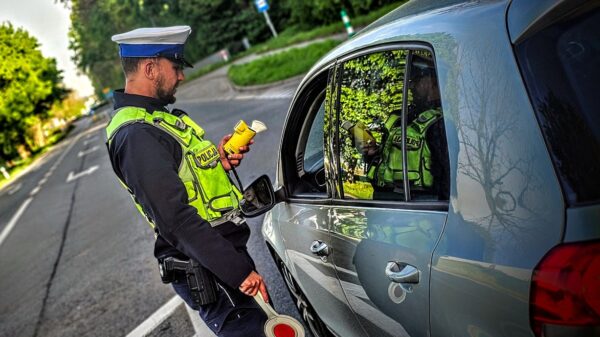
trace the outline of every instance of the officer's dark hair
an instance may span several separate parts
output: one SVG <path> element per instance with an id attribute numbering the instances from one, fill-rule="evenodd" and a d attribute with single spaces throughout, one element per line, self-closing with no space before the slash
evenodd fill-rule
<path id="1" fill-rule="evenodd" d="M 121 64 L 126 77 L 127 76 L 136 72 L 137 72 L 139 66 L 141 62 L 148 59 L 149 58 L 137 57 L 122 57 L 121 60 Z"/>

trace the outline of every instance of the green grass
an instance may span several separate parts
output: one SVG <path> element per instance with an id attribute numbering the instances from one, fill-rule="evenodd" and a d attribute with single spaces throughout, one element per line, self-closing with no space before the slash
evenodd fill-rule
<path id="1" fill-rule="evenodd" d="M 331 49 L 340 43 L 340 41 L 330 40 L 315 43 L 303 48 L 295 48 L 279 53 L 261 58 L 245 64 L 231 66 L 228 73 L 229 78 L 235 85 L 245 86 L 269 83 L 289 78 L 307 72 L 315 62 Z"/>
<path id="2" fill-rule="evenodd" d="M 192 74 L 186 77 L 186 81 L 191 81 L 223 66 L 228 65 L 241 58 L 256 53 L 264 53 L 270 51 L 287 47 L 296 44 L 336 34 L 345 32 L 345 28 L 340 18 L 339 22 L 320 27 L 307 31 L 302 31 L 296 26 L 289 27 L 278 34 L 278 37 L 269 39 L 268 41 L 253 46 L 249 49 L 232 57 L 228 62 L 221 62 L 213 64 L 200 68 Z M 388 5 L 362 16 L 351 18 L 351 23 L 355 28 L 365 26 L 371 23 L 407 1 L 403 0 L 393 4 Z"/>

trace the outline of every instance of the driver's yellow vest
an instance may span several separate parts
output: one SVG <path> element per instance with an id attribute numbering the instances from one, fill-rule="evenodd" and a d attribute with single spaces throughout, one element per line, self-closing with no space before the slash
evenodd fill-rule
<path id="1" fill-rule="evenodd" d="M 406 150 L 408 179 L 411 186 L 416 187 L 427 188 L 432 186 L 434 181 L 431 172 L 431 153 L 426 140 L 427 129 L 442 117 L 442 112 L 438 109 L 431 109 L 421 113 L 407 126 L 406 143 Z M 381 187 L 390 186 L 400 183 L 404 180 L 403 171 L 402 148 L 402 129 L 398 122 L 400 116 L 393 114 L 385 121 L 385 127 L 388 132 L 382 152 L 380 162 L 369 169 L 368 176 L 372 181 L 375 180 L 377 185 Z"/>
<path id="2" fill-rule="evenodd" d="M 178 174 L 186 189 L 188 197 L 188 203 L 197 209 L 197 213 L 204 219 L 210 222 L 220 219 L 223 214 L 239 207 L 239 201 L 241 197 L 241 193 L 231 182 L 220 161 L 220 157 L 216 146 L 208 140 L 203 139 L 204 130 L 186 115 L 179 117 L 163 111 L 155 111 L 151 114 L 142 108 L 132 107 L 125 107 L 116 111 L 106 129 L 109 147 L 114 136 L 120 128 L 135 123 L 144 123 L 155 127 L 170 135 L 182 146 L 182 160 L 179 167 Z M 122 180 L 121 183 L 131 195 L 137 208 L 146 218 L 154 230 L 155 224 L 135 198 L 131 190 Z"/>

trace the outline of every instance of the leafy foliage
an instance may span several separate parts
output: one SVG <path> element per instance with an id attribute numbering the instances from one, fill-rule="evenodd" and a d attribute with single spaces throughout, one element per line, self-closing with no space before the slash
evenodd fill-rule
<path id="1" fill-rule="evenodd" d="M 318 25 L 329 24 L 335 22 L 341 21 L 340 11 L 344 8 L 349 16 L 355 16 L 367 13 L 372 10 L 398 1 L 396 0 L 286 0 L 285 5 L 291 14 L 290 22 L 304 28 L 314 27 L 314 25 Z"/>
<path id="2" fill-rule="evenodd" d="M 68 92 L 61 84 L 62 78 L 53 58 L 45 58 L 39 49 L 39 45 L 36 39 L 20 28 L 16 29 L 9 23 L 3 23 L 0 28 L 0 156 L 6 159 L 15 156 L 17 147 L 25 145 L 25 152 L 35 150 L 35 144 L 31 128 L 38 125 L 40 120 L 48 116 L 48 112 L 54 103 L 65 97 Z"/>
<path id="3" fill-rule="evenodd" d="M 383 125 L 391 113 L 401 111 L 403 96 L 404 82 L 407 54 L 407 50 L 395 50 L 365 55 L 343 63 L 340 97 L 340 121 L 365 127 L 374 124 Z M 367 164 L 364 160 L 363 155 L 355 146 L 355 139 L 348 131 L 341 129 L 342 144 L 341 159 L 341 165 L 344 171 L 348 175 L 343 187 L 349 197 L 367 199 L 372 197 L 372 190 L 369 185 L 356 180 L 365 178 L 367 171 Z M 369 131 L 377 143 L 381 144 L 383 136 L 383 127 Z"/>
<path id="4" fill-rule="evenodd" d="M 52 108 L 49 113 L 53 117 L 65 120 L 71 119 L 76 117 L 80 115 L 85 106 L 85 99 L 81 98 L 74 92 L 72 92 L 63 100 L 54 104 Z"/>
<path id="5" fill-rule="evenodd" d="M 70 48 L 75 51 L 74 59 L 79 68 L 89 76 L 98 94 L 106 87 L 117 88 L 122 86 L 123 77 L 118 58 L 118 46 L 109 38 L 113 35 L 141 27 L 180 25 L 188 25 L 192 27 L 192 33 L 186 45 L 186 57 L 192 61 L 196 61 L 221 49 L 228 48 L 233 55 L 242 50 L 241 40 L 246 36 L 253 46 L 271 38 L 271 33 L 266 24 L 263 15 L 257 12 L 253 1 L 248 0 L 75 0 L 59 0 L 72 8 L 70 36 Z M 340 9 L 345 8 L 351 16 L 361 14 L 399 0 L 311 0 L 307 1 L 295 0 L 272 0 L 270 4 L 269 15 L 277 30 L 282 31 L 287 28 L 296 33 L 316 25 L 336 23 L 341 27 Z"/>
<path id="6" fill-rule="evenodd" d="M 192 26 L 192 33 L 186 44 L 186 57 L 193 61 L 227 47 L 233 50 L 241 49 L 241 40 L 246 36 L 252 41 L 263 41 L 268 38 L 270 33 L 261 15 L 257 14 L 252 1 L 200 0 L 172 0 L 154 1 L 134 0 L 62 0 L 72 7 L 70 37 L 70 49 L 75 51 L 74 60 L 80 69 L 89 76 L 98 94 L 106 87 L 117 88 L 122 86 L 123 77 L 119 62 L 118 46 L 109 38 L 113 35 L 141 27 L 188 25 Z M 274 22 L 278 24 L 285 21 L 276 6 L 272 6 L 270 13 Z"/>
<path id="7" fill-rule="evenodd" d="M 392 112 L 401 110 L 404 72 L 406 61 L 406 50 L 396 50 L 392 51 L 370 54 L 344 63 L 340 100 L 340 119 L 346 121 L 361 122 L 365 125 L 369 125 L 375 121 L 384 122 Z M 378 133 L 374 133 L 375 138 L 380 141 Z"/>

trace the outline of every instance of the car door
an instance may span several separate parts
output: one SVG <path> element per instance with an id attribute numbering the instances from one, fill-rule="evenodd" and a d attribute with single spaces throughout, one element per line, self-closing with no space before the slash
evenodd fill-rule
<path id="1" fill-rule="evenodd" d="M 448 155 L 432 51 L 423 45 L 388 47 L 360 53 L 340 60 L 337 70 L 338 98 L 332 121 L 332 138 L 331 153 L 336 185 L 332 200 L 329 245 L 332 251 L 331 256 L 345 294 L 358 319 L 369 336 L 429 336 L 429 281 L 431 257 L 446 220 L 448 204 Z M 418 92 L 420 86 L 434 92 L 425 96 Z"/>
<path id="2" fill-rule="evenodd" d="M 271 213 L 272 221 L 278 223 L 281 239 L 284 243 L 288 269 L 302 293 L 294 300 L 309 308 L 302 314 L 311 316 L 316 313 L 327 326 L 339 336 L 364 336 L 365 333 L 349 306 L 336 275 L 335 268 L 326 254 L 326 242 L 328 242 L 331 211 L 330 183 L 326 183 L 324 157 L 325 117 L 329 110 L 325 109 L 332 92 L 326 89 L 328 72 L 324 71 L 311 80 L 301 88 L 293 103 L 283 134 L 280 162 L 280 179 L 285 187 L 288 197 L 286 202 L 276 205 Z M 309 316 L 307 320 L 314 335 L 327 336 L 321 329 L 319 319 Z M 302 304 L 303 300 L 309 303 Z"/>

